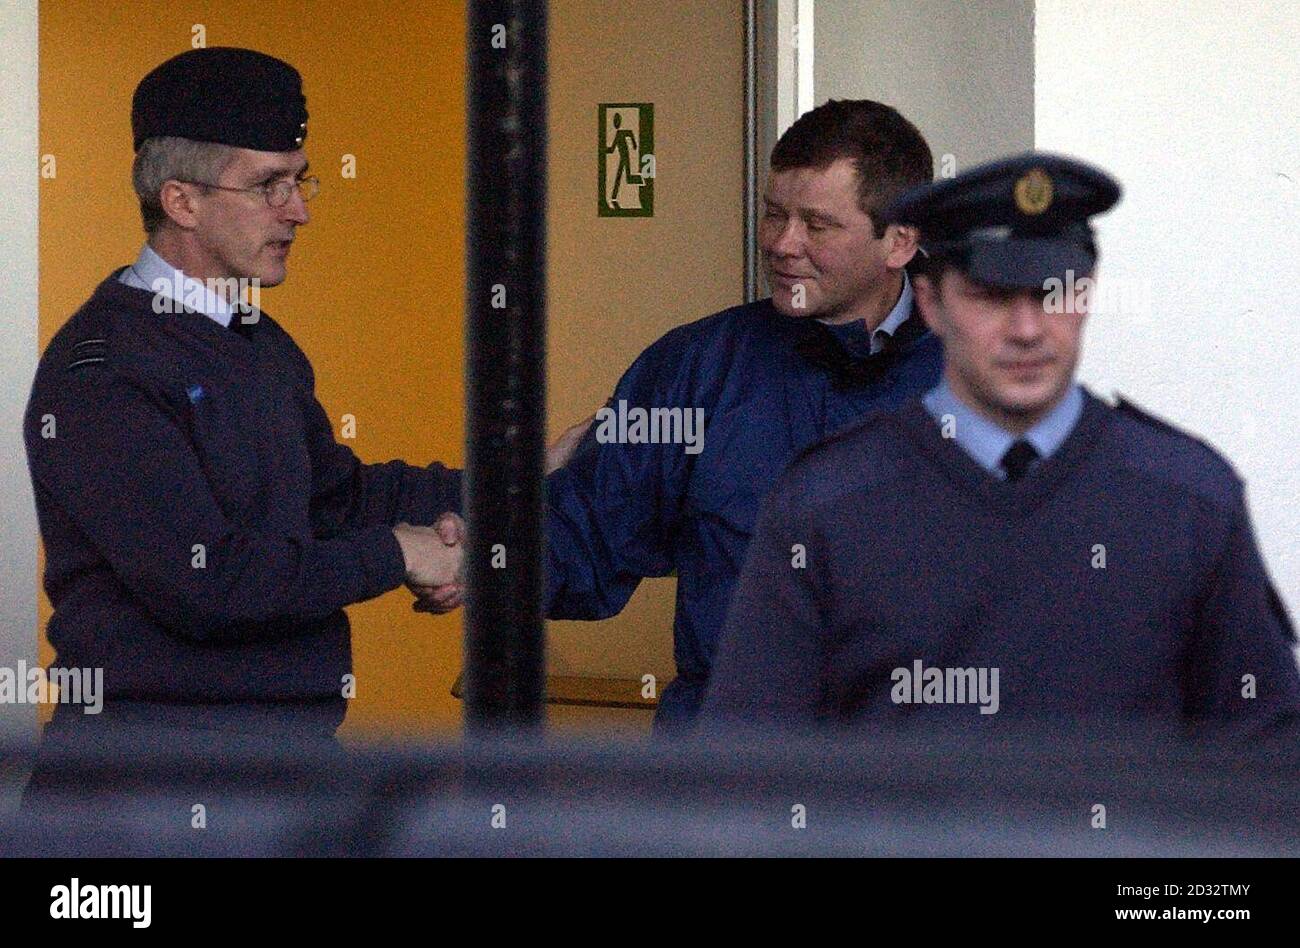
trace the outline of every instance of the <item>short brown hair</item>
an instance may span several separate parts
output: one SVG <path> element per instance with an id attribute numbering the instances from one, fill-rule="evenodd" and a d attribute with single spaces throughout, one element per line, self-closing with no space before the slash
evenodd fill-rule
<path id="1" fill-rule="evenodd" d="M 875 235 L 882 238 L 886 229 L 878 214 L 890 201 L 909 188 L 928 183 L 933 180 L 933 158 L 928 144 L 917 128 L 892 107 L 870 100 L 830 100 L 801 116 L 781 136 L 772 152 L 770 167 L 776 172 L 804 168 L 824 169 L 840 158 L 851 159 L 859 177 L 859 208 L 872 218 Z"/>

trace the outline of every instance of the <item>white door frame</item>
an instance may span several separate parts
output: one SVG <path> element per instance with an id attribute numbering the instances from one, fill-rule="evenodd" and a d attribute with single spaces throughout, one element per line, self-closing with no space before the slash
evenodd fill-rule
<path id="1" fill-rule="evenodd" d="M 22 434 L 23 416 L 38 358 L 38 191 L 39 187 L 38 94 L 38 0 L 0 0 L 0 188 L 6 207 L 0 218 L 0 373 L 0 537 L 0 667 L 18 670 L 21 661 L 30 669 L 37 664 L 37 562 L 38 532 Z M 30 740 L 35 737 L 36 708 L 25 704 L 0 704 L 0 740 Z"/>

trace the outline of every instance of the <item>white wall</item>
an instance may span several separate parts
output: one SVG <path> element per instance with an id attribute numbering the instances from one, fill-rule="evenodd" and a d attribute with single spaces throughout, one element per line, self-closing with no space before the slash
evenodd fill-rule
<path id="1" fill-rule="evenodd" d="M 815 0 L 815 100 L 820 103 L 830 98 L 871 98 L 896 107 L 924 133 L 936 158 L 936 171 L 940 173 L 942 155 L 952 155 L 956 172 L 986 160 L 1030 148 L 1033 142 L 1033 0 L 981 0 L 977 3 L 951 0 Z"/>
<path id="2" fill-rule="evenodd" d="M 920 127 L 939 161 L 952 154 L 957 169 L 1031 147 L 1067 152 L 1097 164 L 1119 177 L 1127 193 L 1115 211 L 1099 220 L 1102 300 L 1088 327 L 1081 379 L 1102 396 L 1118 392 L 1208 440 L 1229 457 L 1246 481 L 1260 543 L 1274 580 L 1294 613 L 1300 605 L 1300 317 L 1287 292 L 1300 266 L 1300 4 L 1292 0 L 990 0 L 815 0 L 815 98 L 870 97 L 893 104 Z"/>
<path id="3" fill-rule="evenodd" d="M 1138 288 L 1125 312 L 1095 312 L 1087 332 L 1082 378 L 1102 394 L 1117 390 L 1155 413 L 1199 434 L 1227 455 L 1247 482 L 1256 528 L 1271 574 L 1294 615 L 1300 604 L 1300 311 L 1291 293 L 1300 270 L 1300 10 L 1294 0 L 1146 2 L 1142 0 L 1039 0 L 1036 10 L 1036 147 L 1067 152 L 1099 164 L 1123 182 L 1126 196 L 1115 210 L 1099 220 L 1102 287 Z M 1149 281 L 1151 303 L 1143 306 L 1143 281 Z"/>
<path id="4" fill-rule="evenodd" d="M 37 529 L 22 437 L 22 417 L 37 361 L 37 203 L 38 199 L 37 70 L 37 5 L 35 0 L 0 0 L 0 191 L 5 205 L 0 215 L 0 531 L 0 666 L 14 668 L 20 659 L 33 668 L 36 662 L 36 583 Z M 30 739 L 35 736 L 36 717 L 33 705 L 0 705 L 0 740 L 13 736 Z"/>

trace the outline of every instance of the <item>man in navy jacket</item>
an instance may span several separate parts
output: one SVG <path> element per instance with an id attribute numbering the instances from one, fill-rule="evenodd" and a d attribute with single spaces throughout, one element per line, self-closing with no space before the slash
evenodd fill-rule
<path id="1" fill-rule="evenodd" d="M 695 719 L 760 503 L 786 464 L 803 448 L 878 409 L 889 407 L 932 386 L 939 377 L 940 347 L 915 312 L 908 266 L 916 251 L 915 229 L 885 223 L 879 212 L 897 193 L 932 179 L 932 156 L 916 127 L 890 107 L 869 101 L 831 101 L 804 115 L 782 136 L 773 153 L 758 235 L 772 298 L 736 307 L 675 329 L 648 348 L 626 372 L 569 463 L 548 481 L 546 606 L 550 618 L 601 619 L 620 612 L 643 577 L 677 575 L 674 647 L 677 677 L 661 694 L 656 729 L 683 729 Z"/>

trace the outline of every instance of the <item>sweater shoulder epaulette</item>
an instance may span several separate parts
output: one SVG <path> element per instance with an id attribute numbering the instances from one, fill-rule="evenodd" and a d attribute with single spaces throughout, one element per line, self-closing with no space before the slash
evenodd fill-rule
<path id="1" fill-rule="evenodd" d="M 85 371 L 88 367 L 102 364 L 107 361 L 108 353 L 108 342 L 106 337 L 96 337 L 92 336 L 73 343 L 68 347 L 68 351 L 64 355 L 66 363 L 63 367 L 65 372 L 74 372 Z"/>
<path id="2" fill-rule="evenodd" d="M 52 373 L 80 375 L 108 365 L 111 359 L 114 324 L 111 312 L 95 304 L 93 298 L 76 311 L 56 333 L 43 354 L 46 373 Z"/>
<path id="3" fill-rule="evenodd" d="M 1119 418 L 1128 423 L 1124 428 L 1128 436 L 1124 440 L 1129 465 L 1168 482 L 1177 483 L 1220 506 L 1231 506 L 1238 502 L 1242 482 L 1229 462 L 1206 441 L 1149 412 L 1122 396 L 1117 396 L 1114 411 Z"/>
<path id="4" fill-rule="evenodd" d="M 1128 418 L 1148 427 L 1158 433 L 1158 437 L 1168 439 L 1172 442 L 1179 443 L 1194 451 L 1207 457 L 1212 457 L 1221 463 L 1225 463 L 1214 448 L 1203 439 L 1144 409 L 1125 397 L 1117 394 L 1115 410 Z"/>
<path id="5" fill-rule="evenodd" d="M 1117 394 L 1115 409 L 1128 415 L 1142 422 L 1167 432 L 1197 440 L 1191 435 L 1181 430 L 1167 421 L 1147 411 L 1123 396 Z"/>

